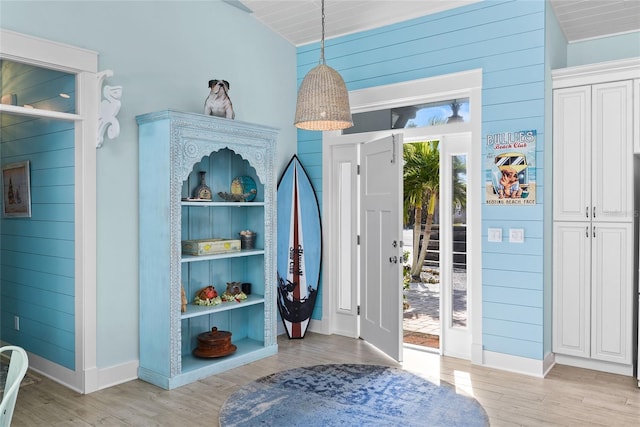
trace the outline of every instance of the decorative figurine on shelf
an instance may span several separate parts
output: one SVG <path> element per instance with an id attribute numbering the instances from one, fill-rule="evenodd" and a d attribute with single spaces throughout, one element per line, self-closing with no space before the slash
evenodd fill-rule
<path id="1" fill-rule="evenodd" d="M 229 83 L 225 80 L 218 80 L 214 79 L 209 81 L 210 94 L 208 96 L 205 101 L 204 108 L 204 114 L 233 119 L 236 117 L 233 109 L 232 103 L 228 95 L 230 87 Z"/>
<path id="2" fill-rule="evenodd" d="M 207 185 L 205 180 L 205 176 L 206 172 L 204 171 L 200 171 L 200 184 L 194 189 L 193 196 L 195 199 L 206 200 L 212 200 L 212 194 L 211 190 Z"/>
<path id="3" fill-rule="evenodd" d="M 239 282 L 227 282 L 226 293 L 227 293 L 234 296 L 242 292 L 241 289 L 241 283 Z"/>
<path id="4" fill-rule="evenodd" d="M 194 300 L 194 305 L 209 306 L 214 306 L 223 302 L 219 295 L 217 291 L 213 285 L 210 285 L 199 290 Z"/>
<path id="5" fill-rule="evenodd" d="M 255 181 L 249 176 L 238 176 L 232 180 L 230 189 L 232 194 L 237 195 L 242 195 L 246 202 L 250 202 L 254 200 L 257 194 L 257 189 Z"/>
<path id="6" fill-rule="evenodd" d="M 182 313 L 186 312 L 187 308 L 188 300 L 187 302 L 186 294 L 184 288 L 185 287 L 181 287 L 181 311 Z"/>
<path id="7" fill-rule="evenodd" d="M 227 286 L 225 291 L 221 297 L 223 302 L 241 302 L 247 299 L 247 295 L 241 290 L 241 282 L 227 282 Z"/>

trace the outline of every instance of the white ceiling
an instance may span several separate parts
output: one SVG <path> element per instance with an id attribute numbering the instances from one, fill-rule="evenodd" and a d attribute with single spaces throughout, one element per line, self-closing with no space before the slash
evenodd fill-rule
<path id="1" fill-rule="evenodd" d="M 640 30 L 640 0 L 551 0 L 552 7 L 568 42 L 600 37 L 608 35 Z"/>
<path id="2" fill-rule="evenodd" d="M 325 38 L 330 38 L 386 25 L 476 2 L 481 0 L 325 0 Z M 550 0 L 561 27 L 568 41 L 573 41 L 601 37 L 607 35 L 640 30 L 640 0 Z M 255 18 L 297 46 L 319 41 L 321 32 L 321 0 L 223 0 L 228 3 L 252 13 Z"/>

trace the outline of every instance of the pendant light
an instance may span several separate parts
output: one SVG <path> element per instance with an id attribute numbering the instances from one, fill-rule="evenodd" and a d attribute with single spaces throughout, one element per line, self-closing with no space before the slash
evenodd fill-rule
<path id="1" fill-rule="evenodd" d="M 325 25 L 324 0 L 322 0 L 322 27 L 321 48 L 319 65 L 310 70 L 303 80 L 299 89 L 294 124 L 298 128 L 308 130 L 341 130 L 353 126 L 347 90 L 344 80 L 337 71 L 326 65 L 324 53 Z"/>

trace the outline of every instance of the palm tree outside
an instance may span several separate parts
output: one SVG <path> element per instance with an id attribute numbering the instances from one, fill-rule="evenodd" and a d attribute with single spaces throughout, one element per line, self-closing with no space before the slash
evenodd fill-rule
<path id="1" fill-rule="evenodd" d="M 420 282 L 426 256 L 432 228 L 438 205 L 440 188 L 440 163 L 439 140 L 422 142 L 405 144 L 403 148 L 404 154 L 404 168 L 403 172 L 404 184 L 404 223 L 408 224 L 413 219 L 413 228 L 412 261 L 409 273 L 410 281 Z M 452 157 L 453 196 L 452 205 L 459 210 L 464 210 L 466 206 L 466 180 L 464 176 L 466 172 L 466 165 L 460 156 Z"/>
<path id="2" fill-rule="evenodd" d="M 404 216 L 405 225 L 413 216 L 414 227 L 413 240 L 413 257 L 409 275 L 412 281 L 419 281 L 427 251 L 434 216 L 439 196 L 439 151 L 438 147 L 439 141 L 428 141 L 426 142 L 412 143 L 404 145 Z M 423 210 L 426 210 L 426 220 L 425 229 L 422 228 Z"/>

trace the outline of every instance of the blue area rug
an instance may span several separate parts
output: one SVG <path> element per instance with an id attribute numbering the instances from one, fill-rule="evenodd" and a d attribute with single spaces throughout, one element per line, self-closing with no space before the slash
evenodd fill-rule
<path id="1" fill-rule="evenodd" d="M 489 426 L 488 417 L 481 405 L 473 398 L 457 394 L 452 386 L 445 383 L 439 386 L 422 378 L 397 368 L 373 365 L 341 364 L 337 365 L 320 365 L 289 370 L 266 376 L 246 385 L 229 397 L 220 411 L 220 427 L 241 426 L 303 426 L 307 427 L 352 426 Z"/>

